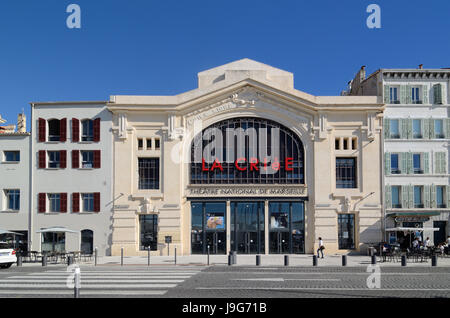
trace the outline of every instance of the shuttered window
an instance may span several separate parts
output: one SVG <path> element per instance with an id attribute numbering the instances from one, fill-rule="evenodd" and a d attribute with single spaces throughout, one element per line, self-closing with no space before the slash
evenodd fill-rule
<path id="1" fill-rule="evenodd" d="M 46 211 L 46 194 L 44 193 L 39 193 L 38 198 L 38 212 L 41 213 L 45 213 Z"/>
<path id="2" fill-rule="evenodd" d="M 100 140 L 100 118 L 98 118 L 94 120 L 93 127 L 93 141 L 95 142 L 99 142 Z"/>
<path id="3" fill-rule="evenodd" d="M 80 136 L 80 121 L 76 118 L 72 118 L 72 142 L 79 142 Z"/>
<path id="4" fill-rule="evenodd" d="M 100 212 L 100 206 L 101 208 L 100 201 L 100 193 L 94 193 L 94 212 Z"/>
<path id="5" fill-rule="evenodd" d="M 80 193 L 72 193 L 72 212 L 76 212 L 75 213 L 80 211 Z"/>
<path id="6" fill-rule="evenodd" d="M 38 121 L 38 130 L 39 134 L 38 141 L 41 142 L 45 142 L 46 140 L 46 120 L 42 118 L 39 118 Z"/>

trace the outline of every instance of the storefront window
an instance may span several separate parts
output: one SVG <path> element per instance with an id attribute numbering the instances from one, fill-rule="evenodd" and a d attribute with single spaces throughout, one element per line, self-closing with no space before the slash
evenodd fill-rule
<path id="1" fill-rule="evenodd" d="M 65 252 L 65 233 L 61 232 L 45 232 L 47 233 L 42 233 L 42 239 L 41 250 L 44 252 Z"/>

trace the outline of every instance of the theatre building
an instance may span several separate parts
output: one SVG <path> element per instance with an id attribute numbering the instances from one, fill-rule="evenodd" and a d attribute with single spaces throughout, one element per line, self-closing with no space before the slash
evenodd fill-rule
<path id="1" fill-rule="evenodd" d="M 182 255 L 212 253 L 223 254 L 233 251 L 244 254 L 311 253 L 317 249 L 319 236 L 323 238 L 327 253 L 365 252 L 368 245 L 382 240 L 381 133 L 383 114 L 382 98 L 374 96 L 314 96 L 294 89 L 293 74 L 249 59 L 244 59 L 198 73 L 198 88 L 175 96 L 112 96 L 107 107 L 112 113 L 114 184 L 113 188 L 112 255 L 120 255 L 122 247 L 126 256 L 146 254 L 149 247 L 154 255 L 173 255 L 174 247 Z"/>

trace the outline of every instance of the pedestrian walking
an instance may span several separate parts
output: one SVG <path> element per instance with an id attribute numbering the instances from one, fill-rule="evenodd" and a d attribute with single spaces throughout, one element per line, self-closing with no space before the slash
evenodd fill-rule
<path id="1" fill-rule="evenodd" d="M 323 250 L 325 249 L 322 238 L 320 236 L 319 238 L 319 247 L 317 251 L 317 256 L 319 259 L 319 252 L 320 252 L 322 256 L 322 260 L 324 257 Z"/>

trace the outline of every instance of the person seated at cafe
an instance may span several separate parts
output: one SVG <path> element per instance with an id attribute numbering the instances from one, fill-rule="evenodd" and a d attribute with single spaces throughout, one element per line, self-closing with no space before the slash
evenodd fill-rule
<path id="1" fill-rule="evenodd" d="M 420 244 L 418 238 L 416 237 L 412 243 L 413 250 L 414 249 L 416 250 L 419 249 Z"/>
<path id="2" fill-rule="evenodd" d="M 424 247 L 430 247 L 432 246 L 431 241 L 429 237 L 427 237 L 424 243 Z"/>

